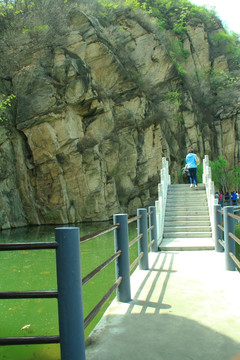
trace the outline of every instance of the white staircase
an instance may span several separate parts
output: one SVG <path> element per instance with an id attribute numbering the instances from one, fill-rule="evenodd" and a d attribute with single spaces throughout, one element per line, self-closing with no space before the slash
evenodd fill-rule
<path id="1" fill-rule="evenodd" d="M 164 251 L 169 250 L 214 250 L 214 244 L 212 238 L 212 233 L 205 186 L 201 184 L 199 185 L 198 190 L 196 190 L 188 185 L 169 185 L 168 188 L 165 217 L 163 236 L 163 240 L 160 245 L 159 248 Z"/>

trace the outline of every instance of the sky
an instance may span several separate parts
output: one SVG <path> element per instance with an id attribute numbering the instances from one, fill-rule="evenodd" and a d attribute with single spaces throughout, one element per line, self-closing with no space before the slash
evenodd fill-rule
<path id="1" fill-rule="evenodd" d="M 229 31 L 232 31 L 237 33 L 240 34 L 240 0 L 189 0 L 194 4 L 202 6 L 203 5 L 207 7 L 215 7 L 215 11 Z"/>

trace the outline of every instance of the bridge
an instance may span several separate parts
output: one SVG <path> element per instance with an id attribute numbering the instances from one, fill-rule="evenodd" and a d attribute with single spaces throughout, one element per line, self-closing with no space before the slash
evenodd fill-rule
<path id="1" fill-rule="evenodd" d="M 0 251 L 52 249 L 56 250 L 57 272 L 57 290 L 49 291 L 16 291 L 0 292 L 0 299 L 53 298 L 58 298 L 59 335 L 49 336 L 0 338 L 0 345 L 11 345 L 61 343 L 61 360 L 106 360 L 114 358 L 128 360 L 191 360 L 230 360 L 235 354 L 240 353 L 240 298 L 239 275 L 240 262 L 235 245 L 240 245 L 240 240 L 235 235 L 235 223 L 240 220 L 239 216 L 234 213 L 238 208 L 231 206 L 220 207 L 214 200 L 214 187 L 207 155 L 203 161 L 203 180 L 197 191 L 186 185 L 172 185 L 168 171 L 168 162 L 163 158 L 160 182 L 158 188 L 158 198 L 153 206 L 148 209 L 137 209 L 137 215 L 129 220 L 127 214 L 114 214 L 114 224 L 106 229 L 80 238 L 80 231 L 78 227 L 64 227 L 55 229 L 55 242 L 43 243 L 34 243 L 0 244 Z M 80 243 L 97 237 L 114 230 L 115 253 L 82 279 L 81 270 Z M 83 319 L 82 286 L 113 261 L 116 261 L 116 281 L 103 298 L 87 316 Z M 84 330 L 110 296 L 116 289 L 117 295 L 85 343 Z M 128 224 L 137 220 L 138 236 L 129 242 Z M 129 247 L 138 242 L 138 257 L 129 266 Z"/>
<path id="2" fill-rule="evenodd" d="M 115 299 L 109 307 L 101 320 L 87 340 L 86 347 L 86 360 L 109 360 L 114 358 L 128 360 L 185 360 L 189 359 L 198 360 L 229 360 L 240 352 L 240 298 L 239 273 L 233 265 L 228 265 L 231 260 L 223 251 L 222 231 L 221 227 L 222 223 L 214 226 L 214 207 L 216 212 L 222 212 L 221 207 L 215 204 L 214 197 L 214 185 L 211 179 L 211 170 L 208 166 L 208 160 L 205 156 L 203 181 L 198 190 L 190 189 L 188 185 L 171 185 L 168 173 L 167 164 L 163 162 L 158 201 L 156 202 L 157 214 L 165 213 L 165 217 L 158 216 L 158 239 L 160 237 L 159 252 L 149 252 L 149 268 L 145 270 L 137 269 L 131 277 L 131 302 L 120 302 Z"/>

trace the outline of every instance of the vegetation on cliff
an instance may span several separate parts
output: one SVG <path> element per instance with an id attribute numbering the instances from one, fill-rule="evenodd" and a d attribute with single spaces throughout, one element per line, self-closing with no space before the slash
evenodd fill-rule
<path id="1" fill-rule="evenodd" d="M 0 62 L 0 116 L 6 118 L 11 125 L 0 132 L 0 167 L 1 171 L 0 192 L 0 225 L 5 228 L 30 224 L 71 222 L 108 219 L 113 213 L 124 211 L 133 214 L 137 207 L 148 207 L 156 198 L 162 156 L 168 159 L 172 183 L 181 181 L 181 170 L 188 146 L 192 146 L 201 157 L 208 153 L 210 160 L 216 160 L 220 154 L 225 156 L 230 168 L 239 166 L 239 129 L 240 99 L 239 72 L 239 42 L 236 34 L 228 34 L 214 12 L 194 5 L 186 0 L 149 0 L 145 1 L 127 0 L 54 0 L 6 0 L 0 2 L 0 23 L 2 56 Z"/>
<path id="2" fill-rule="evenodd" d="M 118 41 L 114 44 L 121 58 L 122 49 L 122 60 L 131 68 L 129 57 L 125 50 L 125 45 L 129 41 L 127 32 L 121 19 L 125 16 L 136 17 L 140 24 L 151 32 L 154 26 L 155 35 L 165 39 L 165 43 L 168 50 L 168 54 L 175 66 L 176 71 L 183 80 L 186 73 L 185 65 L 191 52 L 184 47 L 184 41 L 189 38 L 188 27 L 193 26 L 203 25 L 207 33 L 210 46 L 210 60 L 213 64 L 215 58 L 222 55 L 226 57 L 230 69 L 217 71 L 212 67 L 203 71 L 195 70 L 196 80 L 195 84 L 207 83 L 212 97 L 206 96 L 200 102 L 200 106 L 209 106 L 218 101 L 227 102 L 233 95 L 234 89 L 240 89 L 240 74 L 239 70 L 240 58 L 240 49 L 238 35 L 225 30 L 222 25 L 214 10 L 209 10 L 203 6 L 197 6 L 186 0 L 57 0 L 53 1 L 47 0 L 1 0 L 0 5 L 0 28 L 2 35 L 0 42 L 3 53 L 12 52 L 13 57 L 6 56 L 0 63 L 0 76 L 6 80 L 10 79 L 9 69 L 16 70 L 18 60 L 13 51 L 20 33 L 29 35 L 33 41 L 46 41 L 49 46 L 56 40 L 56 35 L 64 33 L 67 23 L 67 11 L 74 6 L 78 6 L 88 14 L 95 16 L 103 27 L 108 28 L 112 26 L 114 32 L 114 26 L 119 32 Z M 133 70 L 134 64 L 128 73 L 140 86 L 144 87 L 138 74 Z M 201 92 L 196 92 L 196 99 L 201 96 Z M 229 92 L 226 101 L 226 88 Z M 6 96 L 10 95 L 9 91 L 6 91 Z M 169 91 L 177 91 L 176 88 Z"/>
<path id="3" fill-rule="evenodd" d="M 184 79 L 186 74 L 186 64 L 191 50 L 184 48 L 184 42 L 189 36 L 187 27 L 203 25 L 207 33 L 210 46 L 210 61 L 214 63 L 214 58 L 221 56 L 226 57 L 229 69 L 216 71 L 213 66 L 205 71 L 200 71 L 196 66 L 195 73 L 196 78 L 193 82 L 195 89 L 195 100 L 201 97 L 200 106 L 213 106 L 212 113 L 216 110 L 213 104 L 217 101 L 227 102 L 233 95 L 235 89 L 240 87 L 240 75 L 239 71 L 240 57 L 240 49 L 238 35 L 233 33 L 228 33 L 223 27 L 214 10 L 209 10 L 202 6 L 197 6 L 186 0 L 73 0 L 57 0 L 53 1 L 47 0 L 2 0 L 0 4 L 0 28 L 2 35 L 0 42 L 3 53 L 12 53 L 12 57 L 4 56 L 0 63 L 0 75 L 2 79 L 8 80 L 12 77 L 8 70 L 16 71 L 18 60 L 13 48 L 17 45 L 19 34 L 27 34 L 35 41 L 44 41 L 50 46 L 55 42 L 57 34 L 63 34 L 67 25 L 67 13 L 70 7 L 78 6 L 88 14 L 96 17 L 102 26 L 106 28 L 112 27 L 111 33 L 116 28 L 119 32 L 117 43 L 113 44 L 127 69 L 129 74 L 143 89 L 146 84 L 142 83 L 139 75 L 134 69 L 134 64 L 130 64 L 129 57 L 124 47 L 129 40 L 127 31 L 122 20 L 124 16 L 136 17 L 141 25 L 150 31 L 155 31 L 155 35 L 165 40 L 165 44 L 168 50 L 169 57 L 175 66 L 177 74 Z M 202 93 L 196 90 L 196 83 L 208 85 L 211 96 L 202 97 Z M 4 95 L 9 96 L 10 92 L 6 90 Z M 229 92 L 226 100 L 226 88 Z M 177 91 L 176 87 L 169 91 Z M 179 121 L 183 116 L 179 115 Z"/>

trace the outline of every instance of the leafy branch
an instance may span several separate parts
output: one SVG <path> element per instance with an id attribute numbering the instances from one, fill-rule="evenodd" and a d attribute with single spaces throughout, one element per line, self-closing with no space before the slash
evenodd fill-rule
<path id="1" fill-rule="evenodd" d="M 8 119 L 6 117 L 6 113 L 8 108 L 11 107 L 13 99 L 17 97 L 13 94 L 12 94 L 8 96 L 2 95 L 0 97 L 0 120 L 1 122 L 8 121 Z"/>

